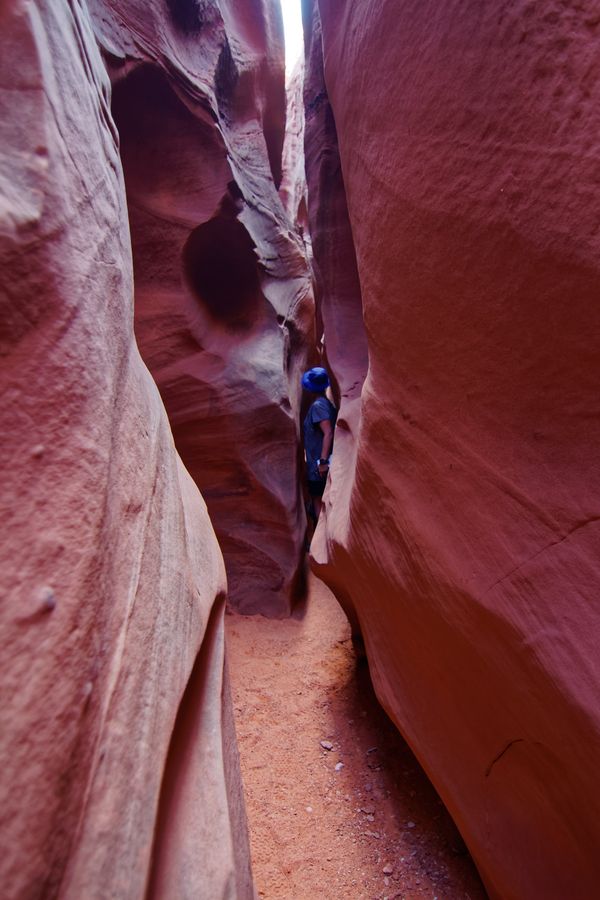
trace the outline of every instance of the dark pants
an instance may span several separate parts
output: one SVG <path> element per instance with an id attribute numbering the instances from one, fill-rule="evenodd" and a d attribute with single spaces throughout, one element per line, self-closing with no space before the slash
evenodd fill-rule
<path id="1" fill-rule="evenodd" d="M 326 482 L 326 477 L 318 480 L 314 480 L 308 479 L 307 483 L 308 485 L 308 492 L 311 497 L 322 497 L 325 488 Z"/>

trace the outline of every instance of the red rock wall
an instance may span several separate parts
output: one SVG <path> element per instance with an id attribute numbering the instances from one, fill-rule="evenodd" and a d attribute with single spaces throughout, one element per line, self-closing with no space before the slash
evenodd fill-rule
<path id="1" fill-rule="evenodd" d="M 177 456 L 163 405 L 133 339 L 133 276 L 124 184 L 110 102 L 110 84 L 96 44 L 85 5 L 57 1 L 50 4 L 13 3 L 0 7 L 1 194 L 0 223 L 1 294 L 0 429 L 2 434 L 1 683 L 0 721 L 2 853 L 0 859 L 1 894 L 6 898 L 105 898 L 254 896 L 223 648 L 224 567 L 203 500 Z"/>
<path id="2" fill-rule="evenodd" d="M 113 111 L 119 131 L 131 222 L 136 292 L 136 333 L 142 354 L 155 378 L 169 414 L 178 451 L 203 494 L 225 556 L 231 605 L 245 613 L 288 615 L 301 584 L 305 519 L 299 488 L 298 461 L 299 377 L 313 333 L 314 312 L 311 279 L 303 242 L 277 195 L 282 176 L 282 152 L 286 109 L 280 10 L 277 2 L 218 3 L 116 4 L 94 0 L 96 32 L 107 57 L 114 86 Z"/>
<path id="3" fill-rule="evenodd" d="M 318 6 L 305 4 L 303 9 L 305 34 L 306 72 L 304 83 L 305 127 L 305 162 L 309 193 L 308 212 L 313 260 L 318 334 L 323 342 L 324 362 L 331 373 L 335 398 L 339 411 L 328 490 L 330 513 L 328 517 L 328 539 L 342 545 L 347 541 L 352 480 L 347 475 L 354 470 L 361 406 L 360 397 L 368 367 L 368 352 L 363 317 L 361 290 L 341 164 L 335 122 L 324 80 L 321 25 Z M 343 576 L 339 579 L 330 567 L 327 571 L 327 579 L 348 616 L 356 635 L 360 630 L 353 603 Z M 327 552 L 318 536 L 312 545 L 313 566 L 326 561 Z"/>
<path id="4" fill-rule="evenodd" d="M 304 10 L 307 30 L 305 43 L 307 60 L 304 88 L 305 116 L 305 165 L 310 188 L 309 222 L 314 259 L 314 270 L 317 287 L 318 315 L 318 338 L 324 336 L 326 357 L 331 366 L 339 396 L 347 410 L 352 406 L 351 401 L 360 395 L 368 364 L 367 346 L 364 329 L 360 284 L 357 269 L 351 224 L 349 218 L 335 122 L 324 81 L 321 26 L 318 8 L 306 5 Z"/>
<path id="5" fill-rule="evenodd" d="M 307 210 L 307 188 L 305 168 L 304 145 L 305 123 L 303 95 L 303 89 L 305 77 L 304 61 L 300 57 L 286 86 L 287 106 L 286 128 L 282 158 L 282 181 L 279 192 L 283 206 L 290 220 L 300 229 L 305 241 L 309 241 Z"/>
<path id="6" fill-rule="evenodd" d="M 600 45 L 596 4 L 532 4 L 340 3 L 317 0 L 322 22 L 326 93 L 335 121 L 362 297 L 370 360 L 355 443 L 356 462 L 336 467 L 314 547 L 319 570 L 357 611 L 378 696 L 413 747 L 460 827 L 491 894 L 500 898 L 587 898 L 597 893 L 599 824 L 598 581 L 598 514 L 599 242 L 595 143 L 600 113 L 597 62 Z M 341 204 L 310 180 L 308 207 Z M 343 480 L 344 503 L 335 497 Z"/>

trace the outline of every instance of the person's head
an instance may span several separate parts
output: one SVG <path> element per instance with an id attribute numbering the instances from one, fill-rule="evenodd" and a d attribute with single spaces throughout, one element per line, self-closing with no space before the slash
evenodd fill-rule
<path id="1" fill-rule="evenodd" d="M 324 393 L 330 383 L 327 371 L 321 367 L 313 367 L 305 372 L 302 377 L 301 382 L 303 388 L 308 391 L 319 394 Z"/>

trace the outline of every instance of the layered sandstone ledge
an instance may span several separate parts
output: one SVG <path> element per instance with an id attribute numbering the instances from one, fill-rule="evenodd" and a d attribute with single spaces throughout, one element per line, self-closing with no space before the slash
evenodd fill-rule
<path id="1" fill-rule="evenodd" d="M 356 288 L 342 301 L 339 287 L 324 288 L 332 270 L 335 227 L 326 221 L 331 209 L 347 206 L 368 341 L 369 370 L 357 408 L 342 399 L 335 465 L 313 552 L 316 570 L 330 583 L 364 635 L 377 694 L 416 752 L 460 827 L 492 897 L 588 898 L 598 891 L 600 717 L 597 596 L 599 579 L 598 382 L 599 286 L 595 135 L 598 129 L 598 16 L 593 4 L 453 4 L 346 3 L 317 0 L 305 5 L 310 67 L 306 96 L 309 210 L 319 271 L 323 321 L 337 305 L 356 309 Z M 329 197 L 312 159 L 334 159 L 338 144 L 343 180 Z M 327 349 L 335 375 L 342 381 L 348 361 Z"/>

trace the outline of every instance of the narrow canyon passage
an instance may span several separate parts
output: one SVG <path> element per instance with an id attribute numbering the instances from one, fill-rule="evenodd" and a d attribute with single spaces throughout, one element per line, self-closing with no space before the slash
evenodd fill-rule
<path id="1" fill-rule="evenodd" d="M 357 663 L 345 615 L 325 585 L 312 576 L 307 604 L 292 619 L 280 620 L 227 615 L 228 652 L 238 737 L 246 797 L 255 880 L 260 897 L 270 900 L 310 900 L 314 898 L 364 900 L 418 897 L 479 900 L 487 896 L 456 829 L 419 764 L 374 698 L 366 663 Z"/>

